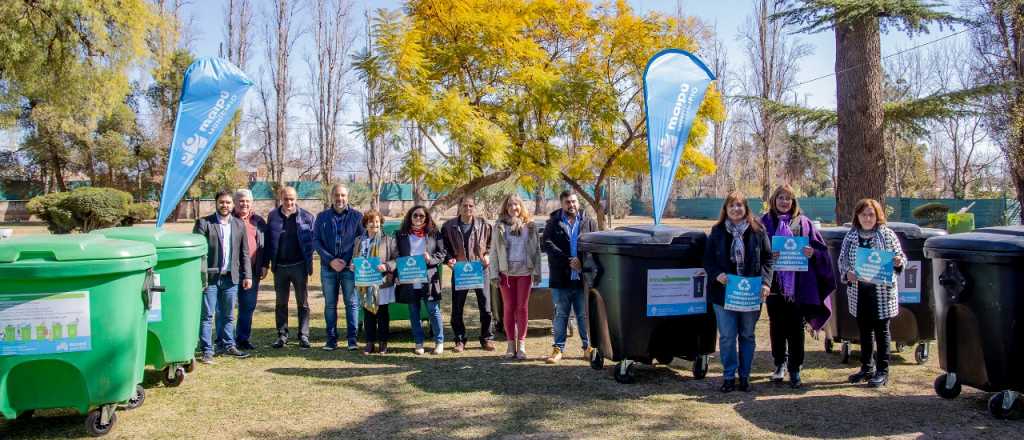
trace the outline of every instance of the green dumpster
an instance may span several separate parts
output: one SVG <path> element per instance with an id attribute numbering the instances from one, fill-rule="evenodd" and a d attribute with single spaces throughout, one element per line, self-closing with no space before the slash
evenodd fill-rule
<path id="1" fill-rule="evenodd" d="M 142 380 L 150 277 L 157 260 L 152 244 L 109 239 L 96 235 L 74 235 L 24 237 L 0 242 L 0 297 L 0 328 L 4 333 L 0 339 L 0 414 L 7 420 L 30 416 L 35 409 L 70 408 L 87 414 L 86 427 L 91 435 L 106 435 L 116 422 L 115 406 L 134 397 Z"/>
<path id="2" fill-rule="evenodd" d="M 156 284 L 164 288 L 164 292 L 155 294 L 147 317 L 148 333 L 146 344 L 145 364 L 163 371 L 162 380 L 166 386 L 178 386 L 183 382 L 187 371 L 192 371 L 195 365 L 194 351 L 197 344 L 202 297 L 203 258 L 207 253 L 207 240 L 198 234 L 172 232 L 151 227 L 122 227 L 93 231 L 108 238 L 150 243 L 156 248 L 157 256 L 154 279 Z"/>

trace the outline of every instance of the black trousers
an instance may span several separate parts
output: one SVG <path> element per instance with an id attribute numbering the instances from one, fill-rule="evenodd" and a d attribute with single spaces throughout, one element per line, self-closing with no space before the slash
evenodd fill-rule
<path id="1" fill-rule="evenodd" d="M 858 291 L 857 320 L 859 328 L 861 351 L 860 360 L 863 367 L 870 367 L 873 356 L 877 371 L 888 373 L 891 340 L 890 325 L 891 318 L 879 319 L 877 300 L 874 290 L 862 288 Z"/>
<path id="2" fill-rule="evenodd" d="M 364 308 L 364 322 L 367 340 L 368 343 L 384 343 L 388 342 L 390 331 L 390 326 L 389 305 L 379 305 L 376 314 L 370 312 Z"/>
<path id="3" fill-rule="evenodd" d="M 469 290 L 453 290 L 453 294 L 451 325 L 454 333 L 456 343 L 460 342 L 465 343 L 467 342 L 465 325 L 464 320 L 464 309 L 468 294 L 471 291 L 475 292 L 479 311 L 481 324 L 480 339 L 481 343 L 494 339 L 493 333 L 492 316 L 490 301 L 490 296 L 486 293 L 484 289 L 473 289 Z"/>
<path id="4" fill-rule="evenodd" d="M 789 372 L 797 372 L 804 362 L 805 354 L 804 343 L 805 345 L 804 319 L 799 307 L 796 303 L 787 301 L 782 294 L 772 294 L 766 300 L 769 317 L 771 350 L 776 368 L 786 362 Z"/>
<path id="5" fill-rule="evenodd" d="M 276 327 L 280 338 L 288 339 L 288 306 L 290 295 L 290 288 L 294 288 L 298 315 L 298 332 L 301 339 L 308 339 L 310 322 L 309 316 L 310 312 L 308 297 L 308 278 L 305 265 L 301 263 L 285 267 L 275 267 L 274 272 L 274 286 L 276 295 L 275 314 Z"/>

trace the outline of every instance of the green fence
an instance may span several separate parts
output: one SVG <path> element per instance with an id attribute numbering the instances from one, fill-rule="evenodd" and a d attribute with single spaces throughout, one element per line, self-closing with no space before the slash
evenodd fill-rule
<path id="1" fill-rule="evenodd" d="M 887 198 L 886 203 L 891 210 L 890 220 L 917 223 L 921 222 L 912 216 L 912 211 L 922 205 L 934 202 L 940 203 L 955 211 L 972 203 L 975 205 L 969 211 L 975 213 L 976 227 L 983 227 L 1015 223 L 1017 212 L 1016 202 L 1003 199 L 983 199 L 967 200 L 949 199 Z M 674 217 L 697 219 L 717 219 L 719 215 L 724 199 L 716 198 L 701 198 L 699 199 L 677 199 L 673 201 Z M 834 198 L 799 198 L 800 207 L 809 218 L 827 223 L 835 223 L 835 212 L 836 202 Z M 650 203 L 633 199 L 631 203 L 631 214 L 636 215 L 651 216 Z M 748 202 L 754 211 L 761 212 L 767 208 L 759 198 L 749 198 Z M 841 223 L 849 221 L 845 219 Z"/>

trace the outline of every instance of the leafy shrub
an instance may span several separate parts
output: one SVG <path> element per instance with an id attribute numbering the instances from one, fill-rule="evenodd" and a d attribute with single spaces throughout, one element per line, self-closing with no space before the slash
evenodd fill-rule
<path id="1" fill-rule="evenodd" d="M 29 200 L 27 204 L 27 210 L 32 214 L 47 223 L 49 232 L 56 234 L 64 234 L 72 232 L 76 227 L 72 213 L 64 207 L 64 201 L 69 196 L 70 192 L 58 192 L 35 197 Z"/>
<path id="2" fill-rule="evenodd" d="M 121 226 L 131 226 L 142 222 L 146 220 L 154 219 L 156 215 L 156 210 L 152 205 L 142 202 L 144 203 L 133 203 L 128 206 L 128 213 L 121 222 Z"/>
<path id="3" fill-rule="evenodd" d="M 912 216 L 916 219 L 923 223 L 924 226 L 931 227 L 942 227 L 945 222 L 947 213 L 950 211 L 949 207 L 937 202 L 932 202 L 919 206 L 912 211 Z"/>
<path id="4" fill-rule="evenodd" d="M 136 207 L 131 211 L 132 199 L 129 193 L 111 188 L 82 187 L 69 192 L 48 194 L 31 199 L 27 206 L 30 212 L 46 222 L 50 231 L 59 234 L 69 233 L 78 230 L 86 233 L 96 229 L 120 225 L 132 216 L 140 218 L 152 211 L 152 207 L 145 208 Z"/>

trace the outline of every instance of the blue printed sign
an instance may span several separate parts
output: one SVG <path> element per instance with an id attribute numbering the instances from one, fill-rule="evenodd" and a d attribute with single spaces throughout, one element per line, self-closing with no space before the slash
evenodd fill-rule
<path id="1" fill-rule="evenodd" d="M 398 257 L 396 261 L 396 267 L 399 284 L 410 284 L 425 283 L 429 281 L 426 262 L 422 255 L 415 255 L 417 256 Z"/>
<path id="2" fill-rule="evenodd" d="M 469 262 L 456 262 L 453 267 L 452 278 L 453 290 L 484 289 L 485 278 L 482 263 L 478 261 L 471 261 Z"/>
<path id="3" fill-rule="evenodd" d="M 185 192 L 199 173 L 205 160 L 214 147 L 217 140 L 241 103 L 245 93 L 253 83 L 241 70 L 226 60 L 212 57 L 204 57 L 196 60 L 185 72 L 160 202 L 157 224 L 158 229 L 174 209 Z"/>
<path id="4" fill-rule="evenodd" d="M 352 261 L 354 268 L 354 276 L 355 286 L 360 287 L 380 286 L 383 282 L 383 274 L 377 269 L 381 263 L 379 257 L 355 257 Z"/>
<path id="5" fill-rule="evenodd" d="M 659 224 L 683 153 L 695 118 L 708 86 L 716 78 L 700 59 L 688 52 L 677 49 L 666 49 L 654 55 L 648 62 L 643 76 L 649 164 L 652 188 L 654 224 Z"/>
<path id="6" fill-rule="evenodd" d="M 25 355 L 35 355 L 84 351 L 91 351 L 90 294 L 87 290 L 61 293 L 50 293 L 0 294 L 0 356 Z"/>
<path id="7" fill-rule="evenodd" d="M 859 247 L 858 246 L 854 271 L 858 280 L 878 285 L 892 285 L 894 270 L 893 263 L 894 253 L 889 251 Z"/>
<path id="8" fill-rule="evenodd" d="M 733 275 L 727 275 L 728 279 L 726 287 L 724 306 L 726 310 L 741 312 L 749 312 L 760 311 L 761 301 L 761 287 L 762 281 L 761 277 L 744 277 Z"/>
<path id="9" fill-rule="evenodd" d="M 803 250 L 809 243 L 808 237 L 794 237 L 772 236 L 772 251 L 780 253 L 778 257 L 775 261 L 773 267 L 775 271 L 782 271 L 805 272 L 808 270 L 808 258 L 804 255 Z"/>

